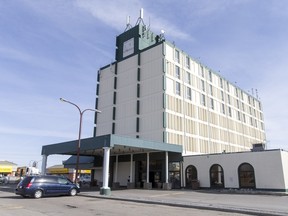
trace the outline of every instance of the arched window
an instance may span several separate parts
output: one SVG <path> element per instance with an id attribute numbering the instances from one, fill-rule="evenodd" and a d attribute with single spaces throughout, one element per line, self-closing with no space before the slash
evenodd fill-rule
<path id="1" fill-rule="evenodd" d="M 197 170 L 195 166 L 191 165 L 189 165 L 186 169 L 186 187 L 187 187 L 191 188 L 192 186 L 192 182 L 198 179 Z"/>
<path id="2" fill-rule="evenodd" d="M 255 188 L 255 180 L 254 169 L 252 165 L 248 163 L 242 163 L 238 168 L 239 186 L 241 188 Z"/>
<path id="3" fill-rule="evenodd" d="M 211 166 L 210 171 L 210 184 L 211 188 L 224 188 L 224 174 L 223 169 L 219 164 L 215 164 Z"/>

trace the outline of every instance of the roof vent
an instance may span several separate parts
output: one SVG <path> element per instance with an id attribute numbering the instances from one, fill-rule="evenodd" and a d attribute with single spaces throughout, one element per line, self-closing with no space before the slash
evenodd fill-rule
<path id="1" fill-rule="evenodd" d="M 259 143 L 251 145 L 253 146 L 251 150 L 252 152 L 263 151 L 265 150 L 265 144 L 263 143 Z"/>

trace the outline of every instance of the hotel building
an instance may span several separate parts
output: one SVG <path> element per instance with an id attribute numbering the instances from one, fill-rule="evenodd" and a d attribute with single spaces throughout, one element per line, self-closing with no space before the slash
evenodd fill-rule
<path id="1" fill-rule="evenodd" d="M 258 99 L 240 88 L 209 68 L 194 59 L 172 43 L 166 41 L 163 34 L 155 35 L 140 18 L 139 23 L 134 27 L 129 28 L 116 38 L 116 61 L 104 67 L 99 70 L 98 79 L 96 108 L 103 112 L 95 118 L 95 136 L 114 134 L 154 141 L 181 145 L 183 150 L 182 154 L 187 155 L 211 153 L 249 151 L 253 144 L 265 142 L 265 135 L 262 105 Z"/>
<path id="2" fill-rule="evenodd" d="M 254 166 L 258 168 L 258 164 L 253 160 L 254 152 L 246 155 L 236 152 L 249 152 L 253 149 L 264 150 L 265 132 L 262 106 L 258 98 L 244 91 L 214 71 L 193 58 L 187 53 L 165 39 L 164 33 L 158 34 L 153 33 L 140 16 L 134 28 L 128 23 L 124 32 L 116 37 L 115 61 L 101 68 L 98 72 L 97 82 L 96 103 L 95 108 L 102 113 L 95 113 L 94 137 L 81 140 L 81 148 L 77 149 L 77 140 L 42 147 L 43 162 L 42 171 L 46 168 L 47 157 L 52 154 L 60 154 L 75 155 L 88 156 L 82 164 L 80 159 L 80 169 L 91 169 L 92 180 L 103 184 L 99 194 L 110 194 L 110 188 L 123 186 L 149 189 L 155 187 L 166 189 L 185 187 L 192 187 L 194 180 L 200 180 L 200 187 L 225 187 L 225 179 L 235 179 L 229 186 L 256 188 L 256 181 L 263 179 L 254 173 Z M 286 190 L 288 183 L 284 182 L 274 187 L 269 185 L 265 188 Z M 229 168 L 231 172 L 224 176 L 224 171 L 231 162 L 233 156 L 239 159 Z M 63 164 L 67 168 L 75 167 L 75 156 Z M 249 173 L 249 177 L 242 178 L 243 174 Z M 251 181 L 251 177 L 254 183 L 248 184 L 242 182 Z M 262 156 L 258 161 L 264 160 L 263 154 L 256 154 Z M 204 160 L 211 155 L 212 160 Z M 239 169 L 239 178 L 236 176 Z M 283 173 L 280 169 L 279 176 Z M 275 154 L 277 158 L 281 154 Z"/>

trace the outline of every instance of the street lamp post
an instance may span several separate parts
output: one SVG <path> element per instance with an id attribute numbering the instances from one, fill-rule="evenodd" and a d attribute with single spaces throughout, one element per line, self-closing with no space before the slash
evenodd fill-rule
<path id="1" fill-rule="evenodd" d="M 78 137 L 77 151 L 76 168 L 76 176 L 74 182 L 76 183 L 77 181 L 79 169 L 79 158 L 80 154 L 81 140 L 82 121 L 82 117 L 84 113 L 84 112 L 88 111 L 92 111 L 97 113 L 101 113 L 102 112 L 96 109 L 87 109 L 81 110 L 79 106 L 74 103 L 69 101 L 62 98 L 60 98 L 60 101 L 68 103 L 74 106 L 78 109 L 80 116 L 79 132 Z"/>

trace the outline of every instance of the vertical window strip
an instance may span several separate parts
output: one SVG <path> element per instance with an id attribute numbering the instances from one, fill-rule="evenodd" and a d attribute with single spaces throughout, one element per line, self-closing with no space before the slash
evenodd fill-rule
<path id="1" fill-rule="evenodd" d="M 113 113 L 112 120 L 115 120 L 116 118 L 116 107 L 113 107 Z"/>
<path id="2" fill-rule="evenodd" d="M 96 89 L 96 94 L 98 97 L 99 93 L 99 84 L 98 82 Z"/>
<path id="3" fill-rule="evenodd" d="M 113 121 L 112 126 L 112 134 L 115 134 L 115 123 Z"/>
<path id="4" fill-rule="evenodd" d="M 116 61 L 115 66 L 115 73 L 114 71 L 115 75 L 117 75 L 118 71 L 118 65 Z"/>
<path id="5" fill-rule="evenodd" d="M 140 113 L 140 102 L 141 101 L 137 100 L 137 115 L 141 114 Z"/>
<path id="6" fill-rule="evenodd" d="M 137 73 L 137 81 L 140 82 L 140 68 L 138 68 Z"/>
<path id="7" fill-rule="evenodd" d="M 175 66 L 175 77 L 178 79 L 182 78 L 180 76 L 180 67 L 176 65 Z"/>
<path id="8" fill-rule="evenodd" d="M 141 56 L 139 52 L 138 57 L 138 66 L 140 66 L 141 62 Z"/>
<path id="9" fill-rule="evenodd" d="M 113 103 L 115 106 L 116 102 L 116 97 L 117 93 L 115 92 L 114 91 L 113 99 Z"/>
<path id="10" fill-rule="evenodd" d="M 139 132 L 139 127 L 140 129 L 139 124 L 139 117 L 137 117 L 136 120 L 136 132 Z"/>
<path id="11" fill-rule="evenodd" d="M 176 94 L 180 96 L 181 94 L 181 84 L 178 82 L 176 82 L 175 91 Z"/>
<path id="12" fill-rule="evenodd" d="M 180 54 L 179 50 L 175 50 L 175 61 L 178 63 L 180 63 Z"/>
<path id="13" fill-rule="evenodd" d="M 114 88 L 116 91 L 117 87 L 117 77 L 114 77 Z"/>
<path id="14" fill-rule="evenodd" d="M 140 84 L 138 82 L 137 87 L 137 98 L 141 97 L 140 96 Z"/>

